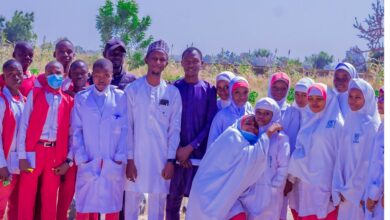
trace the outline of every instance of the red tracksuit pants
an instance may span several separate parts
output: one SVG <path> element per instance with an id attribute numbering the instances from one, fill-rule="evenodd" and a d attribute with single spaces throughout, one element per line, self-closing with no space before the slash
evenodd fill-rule
<path id="1" fill-rule="evenodd" d="M 75 184 L 76 178 L 77 168 L 78 167 L 74 166 L 70 168 L 69 168 L 67 172 L 64 176 L 64 179 L 60 183 L 58 198 L 57 211 L 57 220 L 67 220 L 67 213 L 73 198 L 75 191 Z"/>
<path id="2" fill-rule="evenodd" d="M 3 186 L 3 182 L 0 182 L 0 219 L 4 219 L 5 215 L 5 211 L 8 205 L 7 218 L 11 220 L 13 219 L 17 219 L 18 209 L 18 183 L 19 175 L 12 175 L 12 180 L 8 186 Z"/>
<path id="3" fill-rule="evenodd" d="M 36 148 L 36 167 L 31 173 L 27 172 L 21 172 L 19 182 L 18 220 L 32 220 L 34 216 L 34 211 L 38 184 L 38 180 L 40 180 L 40 189 L 41 209 L 40 211 L 42 220 L 52 220 L 56 219 L 57 201 L 57 193 L 60 181 L 60 176 L 54 174 L 53 169 L 57 163 L 55 160 L 56 147 L 45 147 L 37 143 Z"/>

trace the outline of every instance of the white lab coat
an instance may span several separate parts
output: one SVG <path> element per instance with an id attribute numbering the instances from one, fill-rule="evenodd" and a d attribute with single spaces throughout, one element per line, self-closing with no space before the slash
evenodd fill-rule
<path id="1" fill-rule="evenodd" d="M 126 103 L 123 91 L 117 89 L 113 86 L 109 86 L 100 94 L 106 97 L 101 109 L 98 108 L 92 93 L 98 92 L 93 84 L 84 91 L 78 93 L 75 98 L 74 108 L 72 114 L 72 128 L 74 132 L 72 138 L 73 149 L 75 154 L 75 160 L 78 167 L 76 182 L 76 211 L 84 213 L 96 212 L 103 213 L 111 213 L 120 211 L 122 208 L 124 187 L 125 171 L 124 169 L 127 157 L 126 146 L 127 124 Z M 122 161 L 120 165 L 113 161 Z"/>
<path id="2" fill-rule="evenodd" d="M 326 91 L 326 107 L 320 112 L 315 114 L 303 124 L 298 133 L 295 151 L 291 155 L 289 167 L 289 180 L 294 183 L 293 190 L 289 195 L 289 201 L 290 207 L 298 212 L 299 216 L 304 216 L 315 215 L 319 218 L 324 218 L 335 209 L 331 201 L 333 170 L 338 147 L 338 139 L 344 123 L 338 104 L 337 98 L 332 91 L 323 85 Z"/>
<path id="3" fill-rule="evenodd" d="M 336 160 L 333 181 L 333 190 L 332 197 L 335 205 L 339 205 L 338 219 L 343 220 L 354 219 L 358 220 L 364 218 L 363 208 L 360 205 L 360 201 L 364 199 L 364 193 L 368 178 L 368 173 L 371 151 L 374 145 L 375 136 L 377 132 L 380 120 L 376 104 L 374 91 L 369 83 L 361 79 L 352 79 L 349 85 L 349 89 L 353 88 L 357 88 L 361 90 L 365 99 L 365 104 L 359 111 L 350 111 L 346 116 L 344 129 L 340 136 L 340 145 Z M 346 201 L 341 203 L 339 195 L 340 193 L 345 197 Z"/>
<path id="4" fill-rule="evenodd" d="M 241 203 L 239 200 L 241 195 L 252 185 L 256 182 L 263 173 L 266 168 L 266 157 L 269 146 L 269 137 L 264 133 L 255 144 L 251 145 L 242 135 L 235 124 L 224 131 L 210 146 L 200 164 L 199 168 L 192 184 L 186 216 L 186 220 L 220 220 L 230 218 L 231 210 Z"/>
<path id="5" fill-rule="evenodd" d="M 176 155 L 176 151 L 179 144 L 180 136 L 182 108 L 181 96 L 178 89 L 162 80 L 159 85 L 154 87 L 149 84 L 144 76 L 134 81 L 125 88 L 129 116 L 128 123 L 128 159 L 134 159 L 138 175 L 135 182 L 127 180 L 125 190 L 140 193 L 153 193 L 168 194 L 170 181 L 162 178 L 162 171 L 166 164 L 168 159 L 175 159 Z"/>
<path id="6" fill-rule="evenodd" d="M 366 193 L 366 201 L 368 197 L 369 198 L 374 201 L 378 201 L 372 213 L 368 211 L 366 213 L 366 218 L 364 219 L 371 220 L 384 220 L 384 208 L 382 207 L 381 200 L 383 196 L 384 190 L 384 122 L 382 122 L 378 130 L 377 134 L 375 138 L 373 153 L 371 159 L 371 165 L 369 175 L 368 183 Z"/>

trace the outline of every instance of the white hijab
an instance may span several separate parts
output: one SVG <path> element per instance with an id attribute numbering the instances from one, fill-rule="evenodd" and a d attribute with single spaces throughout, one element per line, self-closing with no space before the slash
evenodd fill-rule
<path id="1" fill-rule="evenodd" d="M 294 92 L 300 92 L 307 93 L 308 88 L 313 84 L 315 83 L 313 79 L 306 77 L 301 79 L 296 83 L 294 90 L 296 91 Z M 306 106 L 302 108 L 297 105 L 295 99 L 292 105 L 292 106 L 299 110 L 299 111 L 301 115 L 301 124 L 303 124 L 306 119 L 312 115 L 309 107 L 307 104 Z"/>
<path id="2" fill-rule="evenodd" d="M 243 77 L 239 76 L 237 76 L 231 80 L 229 86 L 229 98 L 231 103 L 230 103 L 229 107 L 233 112 L 241 117 L 241 116 L 245 115 L 246 112 L 253 112 L 253 108 L 249 102 L 248 101 L 242 106 L 237 106 L 233 99 L 233 92 L 232 90 L 235 83 L 240 82 L 244 82 L 248 84 L 249 85 L 248 81 Z"/>
<path id="3" fill-rule="evenodd" d="M 343 121 L 340 109 L 335 95 L 332 90 L 322 83 L 314 83 L 309 89 L 308 96 L 317 95 L 322 92 L 326 95 L 326 104 L 323 110 L 317 113 L 312 112 L 312 116 L 303 124 L 302 124 L 297 136 L 295 149 L 290 160 L 289 169 L 289 174 L 307 183 L 324 187 L 330 190 L 332 181 L 334 160 L 337 154 L 337 146 L 338 148 L 337 137 L 339 132 L 343 124 Z"/>
<path id="4" fill-rule="evenodd" d="M 229 83 L 236 75 L 233 73 L 229 71 L 224 71 L 220 73 L 216 76 L 216 82 L 221 81 L 225 81 Z M 231 102 L 229 98 L 228 100 L 223 100 L 219 98 L 217 101 L 217 105 L 219 110 L 226 107 L 230 105 Z"/>

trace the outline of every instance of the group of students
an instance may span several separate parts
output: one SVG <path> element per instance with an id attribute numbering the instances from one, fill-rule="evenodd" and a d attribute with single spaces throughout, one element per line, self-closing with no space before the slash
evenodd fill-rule
<path id="1" fill-rule="evenodd" d="M 334 89 L 308 78 L 301 79 L 295 86 L 295 101 L 291 106 L 286 99 L 291 83 L 289 76 L 281 71 L 271 75 L 268 87 L 268 96 L 258 100 L 254 109 L 248 101 L 250 85 L 245 78 L 226 71 L 217 75 L 215 86 L 199 77 L 203 62 L 202 52 L 194 47 L 187 48 L 182 55 L 183 78 L 171 83 L 162 79 L 162 73 L 168 64 L 169 47 L 162 39 L 149 45 L 144 61 L 147 66 L 147 73 L 139 79 L 124 70 L 126 47 L 121 40 L 113 38 L 106 43 L 102 58 L 94 62 L 91 75 L 87 64 L 81 60 L 73 61 L 76 49 L 68 39 L 57 42 L 53 56 L 57 60 L 48 62 L 43 73 L 35 77 L 28 70 L 34 55 L 33 47 L 28 42 L 17 42 L 12 58 L 4 63 L 0 80 L 0 134 L 0 219 L 39 220 L 67 219 L 67 212 L 74 197 L 77 220 L 97 220 L 103 213 L 107 220 L 124 219 L 131 220 L 138 219 L 140 203 L 146 193 L 148 197 L 147 213 L 150 220 L 179 220 L 183 197 L 189 197 L 186 215 L 187 220 L 260 219 L 286 219 L 288 205 L 295 220 L 328 219 L 383 219 L 383 138 L 384 126 L 378 114 L 383 114 L 384 91 L 381 87 L 378 99 L 370 84 L 359 78 L 355 68 L 350 63 L 341 63 L 335 68 Z"/>

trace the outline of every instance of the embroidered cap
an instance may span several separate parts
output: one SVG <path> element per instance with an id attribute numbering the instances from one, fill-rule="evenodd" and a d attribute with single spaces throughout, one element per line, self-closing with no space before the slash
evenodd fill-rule
<path id="1" fill-rule="evenodd" d="M 159 51 L 163 52 L 168 56 L 169 52 L 169 48 L 168 44 L 165 41 L 161 40 L 157 40 L 159 41 L 156 41 L 150 44 L 148 48 L 146 56 L 148 56 L 151 52 L 155 51 Z"/>

